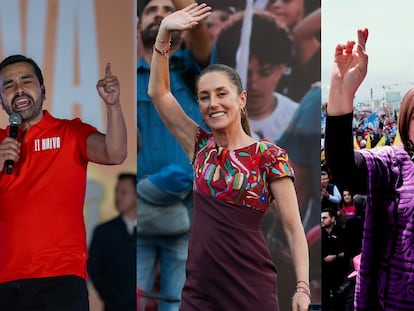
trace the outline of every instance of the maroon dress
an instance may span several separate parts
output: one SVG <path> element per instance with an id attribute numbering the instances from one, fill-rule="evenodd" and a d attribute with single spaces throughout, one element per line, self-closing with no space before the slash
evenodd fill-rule
<path id="1" fill-rule="evenodd" d="M 182 293 L 181 311 L 198 310 L 221 310 L 225 311 L 246 310 L 279 311 L 277 292 L 277 273 L 262 232 L 262 219 L 271 199 L 270 183 L 276 179 L 287 176 L 293 177 L 293 172 L 288 163 L 286 151 L 265 140 L 237 150 L 228 150 L 217 147 L 211 135 L 199 129 L 196 146 L 196 156 L 193 164 L 195 173 L 194 198 L 194 209 L 186 272 L 186 280 Z"/>

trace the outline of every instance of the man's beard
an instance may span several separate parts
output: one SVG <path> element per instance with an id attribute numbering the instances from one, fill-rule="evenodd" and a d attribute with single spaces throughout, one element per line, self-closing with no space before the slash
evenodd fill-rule
<path id="1" fill-rule="evenodd" d="M 152 48 L 152 47 L 155 42 L 158 31 L 159 28 L 152 27 L 148 27 L 148 28 L 142 31 L 140 35 L 142 43 L 144 48 Z"/>
<path id="2" fill-rule="evenodd" d="M 43 108 L 44 96 L 42 93 L 39 98 L 35 99 L 31 96 L 26 94 L 25 96 L 29 97 L 32 103 L 29 108 L 21 111 L 15 111 L 12 107 L 7 111 L 9 115 L 12 113 L 16 112 L 17 113 L 22 117 L 22 121 L 25 122 L 29 122 L 37 118 L 41 112 Z M 13 102 L 17 99 L 13 99 L 13 101 L 11 102 Z"/>
<path id="3" fill-rule="evenodd" d="M 144 49 L 151 48 L 152 48 L 155 43 L 156 38 L 158 34 L 159 28 L 160 27 L 153 27 L 153 25 L 151 25 L 145 29 L 141 31 L 140 36 Z M 177 31 L 173 31 L 171 35 L 171 42 L 172 46 L 175 46 L 179 43 L 180 39 L 181 33 Z"/>

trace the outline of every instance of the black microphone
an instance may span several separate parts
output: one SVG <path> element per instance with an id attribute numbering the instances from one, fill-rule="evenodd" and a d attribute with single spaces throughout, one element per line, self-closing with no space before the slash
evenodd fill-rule
<path id="1" fill-rule="evenodd" d="M 17 113 L 13 113 L 9 116 L 10 132 L 9 137 L 17 139 L 18 129 L 19 127 L 22 122 L 22 120 L 21 116 Z M 13 170 L 14 162 L 13 160 L 6 160 L 5 164 L 6 168 L 6 174 L 11 174 Z"/>

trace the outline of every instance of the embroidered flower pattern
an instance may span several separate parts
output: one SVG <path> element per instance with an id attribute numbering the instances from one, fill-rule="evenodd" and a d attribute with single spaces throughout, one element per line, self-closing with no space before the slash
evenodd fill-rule
<path id="1" fill-rule="evenodd" d="M 243 205 L 261 211 L 266 211 L 272 198 L 270 191 L 270 183 L 278 178 L 286 176 L 294 177 L 293 169 L 289 165 L 286 151 L 266 140 L 262 140 L 249 146 L 235 150 L 230 150 L 218 147 L 217 146 L 211 134 L 199 128 L 197 133 L 194 165 L 195 177 L 194 190 L 200 193 L 211 196 L 218 199 L 223 199 L 229 203 Z"/>

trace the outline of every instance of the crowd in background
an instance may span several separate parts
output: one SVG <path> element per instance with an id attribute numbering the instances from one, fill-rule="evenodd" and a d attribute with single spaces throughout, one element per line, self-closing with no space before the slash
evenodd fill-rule
<path id="1" fill-rule="evenodd" d="M 322 274 L 322 303 L 324 310 L 341 311 L 349 311 L 353 310 L 354 297 L 355 275 L 350 275 L 355 269 L 354 263 L 355 257 L 361 254 L 363 229 L 365 214 L 366 195 L 360 194 L 354 194 L 348 189 L 340 189 L 330 181 L 329 174 L 325 171 L 321 171 L 321 212 L 322 258 L 321 262 Z"/>
<path id="2" fill-rule="evenodd" d="M 339 189 L 336 185 L 331 183 L 331 176 L 325 159 L 324 148 L 324 139 L 327 102 L 321 104 L 321 202 L 322 256 L 322 278 L 323 288 L 322 301 L 327 310 L 350 311 L 354 310 L 354 294 L 356 275 L 353 271 L 357 268 L 360 258 L 364 220 L 365 216 L 366 194 L 352 193 L 347 189 Z M 354 149 L 369 149 L 379 146 L 387 146 L 401 144 L 397 125 L 398 111 L 386 108 L 365 110 L 354 106 L 354 113 L 352 125 L 353 129 Z M 328 183 L 332 189 L 329 199 L 324 200 L 323 193 L 327 187 Z M 324 185 L 324 176 L 327 178 Z M 335 256 L 330 257 L 334 252 Z"/>
<path id="3" fill-rule="evenodd" d="M 370 149 L 376 146 L 381 146 L 399 144 L 401 143 L 398 133 L 397 118 L 398 120 L 398 111 L 389 108 L 375 109 L 359 109 L 355 107 L 353 119 L 354 148 L 359 149 Z M 323 150 L 323 143 L 326 118 L 326 108 L 327 104 L 326 102 L 321 105 L 321 147 Z"/>

